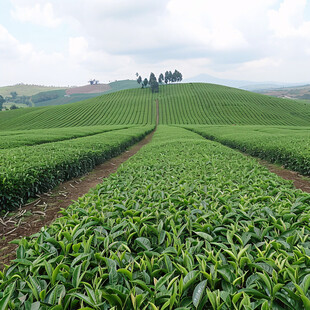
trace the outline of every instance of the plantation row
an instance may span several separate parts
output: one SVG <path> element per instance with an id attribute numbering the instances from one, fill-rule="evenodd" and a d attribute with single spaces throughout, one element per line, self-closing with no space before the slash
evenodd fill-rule
<path id="1" fill-rule="evenodd" d="M 4 131 L 0 132 L 0 149 L 6 149 L 18 147 L 23 146 L 28 146 L 51 142 L 62 141 L 96 134 L 130 127 L 129 125 L 125 127 L 124 125 L 116 126 L 100 126 L 78 127 L 61 128 L 28 130 L 26 131 Z"/>
<path id="2" fill-rule="evenodd" d="M 53 106 L 12 111 L 5 111 L 0 114 L 0 130 L 11 130 L 85 126 L 112 125 L 145 124 L 156 124 L 156 100 L 159 105 L 159 120 L 161 124 L 212 124 L 271 125 L 310 126 L 310 104 L 302 102 L 275 98 L 217 85 L 198 84 L 161 85 L 159 94 L 153 94 L 147 89 L 132 89 L 104 95 L 81 102 L 59 106 Z"/>
<path id="3" fill-rule="evenodd" d="M 301 173 L 305 175 L 310 175 L 310 130 L 306 127 L 277 127 L 255 126 L 189 126 L 190 129 L 200 134 L 209 139 L 215 140 L 229 146 L 258 157 L 268 160 L 268 161 L 281 164 L 285 167 Z"/>
<path id="4" fill-rule="evenodd" d="M 264 96 L 241 90 L 217 85 L 207 84 L 183 84 L 181 85 L 173 85 L 161 88 L 161 92 L 159 102 L 159 109 L 160 113 L 159 118 L 161 124 L 238 124 L 242 125 L 246 124 L 277 125 L 310 125 L 309 121 L 310 117 L 310 104 Z"/>
<path id="5" fill-rule="evenodd" d="M 289 182 L 282 180 L 252 160 L 218 143 L 206 140 L 199 135 L 181 128 L 160 126 L 151 142 L 103 183 L 63 212 L 63 216 L 32 238 L 21 240 L 14 263 L 0 274 L 0 304 L 3 309 L 82 309 L 209 309 L 309 309 L 310 263 L 309 259 L 310 243 L 310 195 L 294 190 Z"/>
<path id="6" fill-rule="evenodd" d="M 25 109 L 25 114 L 19 113 L 16 117 L 6 118 L 10 111 L 0 114 L 0 129 L 5 130 L 46 128 L 84 126 L 112 125 L 143 124 L 155 124 L 155 103 L 147 90 L 137 95 L 137 89 L 131 92 L 126 90 L 94 98 L 80 102 L 58 106 L 50 106 L 46 107 Z"/>
<path id="7" fill-rule="evenodd" d="M 122 152 L 129 146 L 141 139 L 152 130 L 153 126 L 145 126 L 143 127 L 135 127 L 128 129 L 118 130 L 94 135 L 70 140 L 50 143 L 32 146 L 26 146 L 0 150 L 0 211 L 19 206 L 27 201 L 28 198 L 52 188 L 61 182 L 84 174 L 94 168 L 94 166 L 103 162 L 110 158 L 115 156 Z"/>

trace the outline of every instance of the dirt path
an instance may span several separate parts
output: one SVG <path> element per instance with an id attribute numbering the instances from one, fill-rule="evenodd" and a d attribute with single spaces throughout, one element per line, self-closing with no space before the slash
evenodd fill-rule
<path id="1" fill-rule="evenodd" d="M 75 200 L 87 193 L 93 187 L 100 183 L 112 173 L 116 172 L 117 168 L 124 162 L 139 151 L 142 147 L 151 141 L 154 131 L 142 140 L 117 157 L 113 158 L 98 166 L 90 173 L 80 178 L 73 179 L 63 183 L 48 193 L 43 194 L 36 200 L 30 204 L 24 206 L 17 211 L 10 213 L 3 217 L 0 217 L 0 270 L 3 269 L 3 264 L 8 264 L 15 256 L 17 245 L 9 243 L 10 241 L 34 234 L 39 231 L 43 226 L 48 225 L 60 216 L 59 211 L 63 208 L 67 207 Z"/>
<path id="2" fill-rule="evenodd" d="M 282 178 L 284 179 L 293 181 L 293 183 L 296 189 L 300 189 L 305 192 L 310 193 L 310 178 L 304 176 L 294 171 L 288 170 L 284 168 L 270 163 L 264 160 L 256 158 L 260 164 L 264 166 L 269 169 L 269 171 L 276 174 Z"/>

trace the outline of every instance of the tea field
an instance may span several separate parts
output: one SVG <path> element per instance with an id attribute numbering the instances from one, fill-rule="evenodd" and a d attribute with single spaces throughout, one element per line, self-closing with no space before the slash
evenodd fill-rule
<path id="1" fill-rule="evenodd" d="M 253 160 L 216 142 L 209 141 L 188 130 L 164 126 L 160 126 L 150 143 L 105 182 L 62 212 L 63 216 L 32 238 L 21 240 L 16 259 L 0 275 L 0 297 L 2 309 L 180 309 L 308 309 L 310 301 L 309 290 L 310 283 L 309 266 L 310 226 L 310 195 L 295 190 L 290 183 L 279 178 Z"/>
<path id="2" fill-rule="evenodd" d="M 248 310 L 253 309 L 310 309 L 310 195 L 294 188 L 292 184 L 271 173 L 254 159 L 233 148 L 279 163 L 309 175 L 310 157 L 309 153 L 310 105 L 303 102 L 274 98 L 222 86 L 209 84 L 162 85 L 158 94 L 153 94 L 147 89 L 124 90 L 81 102 L 62 106 L 33 108 L 0 112 L 0 209 L 5 210 L 17 207 L 29 198 L 54 186 L 58 183 L 89 171 L 97 164 L 118 154 L 156 128 L 152 140 L 102 183 L 61 212 L 62 216 L 33 236 L 18 240 L 17 258 L 0 273 L 0 309 L 42 310 L 81 309 L 87 310 L 126 309 L 175 309 L 179 310 L 196 309 Z"/>
<path id="3" fill-rule="evenodd" d="M 149 89 L 136 89 L 124 90 L 76 103 L 64 105 L 22 109 L 13 111 L 3 111 L 0 115 L 0 130 L 23 130 L 47 128 L 108 125 L 149 124 L 156 124 L 156 100 L 159 106 L 159 124 L 226 124 L 249 125 L 278 125 L 301 126 L 310 126 L 310 104 L 303 102 L 274 98 L 241 90 L 217 85 L 196 83 L 198 84 L 186 84 L 161 86 L 159 94 L 152 94 Z"/>
<path id="4" fill-rule="evenodd" d="M 86 136 L 89 136 L 105 132 L 119 129 L 123 129 L 131 127 L 133 125 L 124 126 L 120 125 L 120 126 L 114 125 L 116 126 L 98 126 L 78 127 L 58 128 L 21 131 L 0 131 L 0 149 L 8 149 L 23 146 L 28 146 L 46 143 L 53 142 L 68 140 Z"/>
<path id="5" fill-rule="evenodd" d="M 127 129 L 121 129 L 74 139 L 47 143 L 30 146 L 24 146 L 0 150 L 0 211 L 20 206 L 27 201 L 27 199 L 52 188 L 61 182 L 84 174 L 92 169 L 97 165 L 121 153 L 129 146 L 140 140 L 153 129 L 153 126 L 143 126 L 141 127 L 134 127 Z"/>
<path id="6" fill-rule="evenodd" d="M 259 126 L 189 126 L 190 129 L 200 134 L 208 139 L 215 140 L 224 144 L 242 151 L 257 157 L 265 159 L 271 162 L 278 163 L 285 167 L 301 173 L 305 175 L 310 175 L 310 127 L 281 127 Z"/>

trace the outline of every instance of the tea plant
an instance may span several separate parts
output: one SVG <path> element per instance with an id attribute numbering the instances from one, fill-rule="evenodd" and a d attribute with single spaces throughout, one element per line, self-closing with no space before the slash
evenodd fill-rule
<path id="1" fill-rule="evenodd" d="M 130 127 L 130 125 L 124 126 L 120 125 L 120 126 L 114 125 L 116 126 L 99 126 L 77 127 L 58 128 L 46 129 L 33 130 L 21 131 L 4 131 L 0 132 L 0 149 L 6 149 L 18 147 L 23 146 L 28 146 L 46 143 L 53 142 L 68 140 L 80 137 L 89 136 L 96 134 L 119 129 L 124 129 Z"/>
<path id="2" fill-rule="evenodd" d="M 20 241 L 16 259 L 0 275 L 0 309 L 214 309 L 309 309 L 310 301 L 310 256 L 310 195 L 294 190 L 289 182 L 282 180 L 255 162 L 237 152 L 184 129 L 160 126 L 151 143 L 146 146 L 103 183 L 62 212 L 63 216 L 34 236 Z"/>
<path id="3" fill-rule="evenodd" d="M 19 206 L 25 202 L 28 198 L 52 188 L 61 182 L 81 175 L 93 169 L 95 165 L 99 164 L 121 153 L 129 146 L 140 140 L 149 132 L 154 128 L 151 126 L 145 126 L 113 131 L 81 138 L 32 146 L 16 147 L 16 148 L 0 150 L 0 208 L 1 210 Z"/>
<path id="4" fill-rule="evenodd" d="M 208 126 L 204 127 L 196 126 L 190 126 L 189 128 L 194 131 L 209 139 L 215 140 L 229 146 L 250 154 L 267 160 L 271 162 L 278 163 L 285 167 L 301 173 L 305 175 L 310 175 L 310 131 L 308 127 L 281 127 L 259 126 Z"/>
<path id="5" fill-rule="evenodd" d="M 80 126 L 117 125 L 140 124 L 156 124 L 156 101 L 158 101 L 159 109 L 159 123 L 164 124 L 209 124 L 268 125 L 310 126 L 310 105 L 303 102 L 270 97 L 241 90 L 217 85 L 202 83 L 183 83 L 185 84 L 161 86 L 159 94 L 153 94 L 146 89 L 131 89 L 104 95 L 84 101 L 60 106 L 54 106 L 26 109 L 14 111 L 5 111 L 0 114 L 0 130 L 14 130 Z"/>

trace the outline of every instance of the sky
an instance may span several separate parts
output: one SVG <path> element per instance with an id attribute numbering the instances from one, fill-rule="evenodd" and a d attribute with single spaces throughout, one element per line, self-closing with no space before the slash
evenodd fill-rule
<path id="1" fill-rule="evenodd" d="M 148 77 L 150 72 L 159 73 L 176 69 L 182 72 L 184 78 L 190 78 L 203 74 L 208 74 L 219 78 L 262 82 L 271 81 L 286 83 L 310 83 L 310 0 L 162 0 L 47 0 L 0 0 L 0 86 L 13 85 L 19 83 L 60 86 L 86 85 L 89 79 L 95 78 L 104 84 L 115 80 L 134 79 L 137 71 L 142 77 Z"/>

